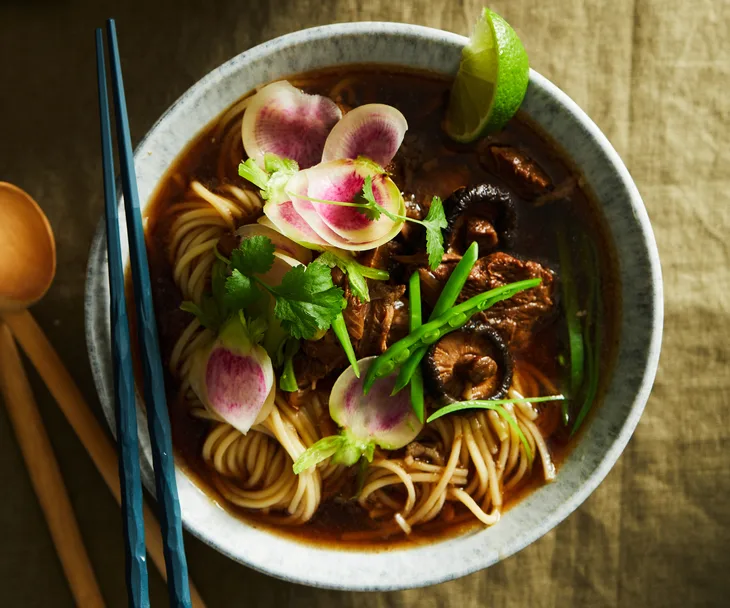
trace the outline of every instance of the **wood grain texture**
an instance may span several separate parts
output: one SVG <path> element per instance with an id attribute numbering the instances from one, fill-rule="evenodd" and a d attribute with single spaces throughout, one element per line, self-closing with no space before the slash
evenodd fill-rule
<path id="1" fill-rule="evenodd" d="M 12 333 L 0 318 L 0 390 L 17 440 L 25 461 L 26 468 L 40 505 L 71 591 L 77 604 L 91 608 L 104 608 L 104 602 L 99 589 L 63 479 L 18 352 Z"/>
<path id="2" fill-rule="evenodd" d="M 679 0 L 496 0 L 489 5 L 512 23 L 525 42 L 533 66 L 573 97 L 609 136 L 635 177 L 655 227 L 666 284 L 666 332 L 657 385 L 633 441 L 605 482 L 578 511 L 540 541 L 489 570 L 426 590 L 366 595 L 320 591 L 280 582 L 238 566 L 192 538 L 186 538 L 191 572 L 209 606 L 360 608 L 460 606 L 550 607 L 722 606 L 730 593 L 730 460 L 726 455 L 730 414 L 728 271 L 730 95 L 726 92 L 730 66 L 730 2 L 726 0 L 683 2 Z M 45 300 L 33 310 L 91 403 L 96 404 L 84 345 L 82 295 L 88 247 L 102 207 L 93 57 L 93 29 L 109 16 L 117 17 L 133 140 L 138 141 L 169 104 L 205 73 L 240 51 L 286 32 L 335 21 L 374 20 L 408 21 L 466 34 L 483 3 L 472 0 L 278 0 L 251 2 L 247 0 L 128 2 L 73 0 L 62 2 L 6 0 L 0 6 L 0 78 L 14 82 L 14 95 L 0 94 L 0 164 L 3 178 L 28 190 L 48 213 L 58 239 L 58 277 Z M 23 607 L 73 605 L 4 414 L 0 412 L 0 480 L 5 493 L 0 505 L 0 528 L 8 530 L 0 556 L 0 579 Z M 41 389 L 36 390 L 103 591 L 111 606 L 124 606 L 123 554 L 118 510 L 72 433 Z M 151 575 L 152 604 L 164 606 L 165 590 L 157 575 Z"/>

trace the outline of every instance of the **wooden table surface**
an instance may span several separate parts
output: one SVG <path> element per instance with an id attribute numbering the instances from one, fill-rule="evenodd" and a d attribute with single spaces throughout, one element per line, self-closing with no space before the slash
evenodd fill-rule
<path id="1" fill-rule="evenodd" d="M 726 0 L 554 0 L 496 0 L 490 5 L 510 21 L 524 40 L 533 66 L 567 92 L 607 134 L 635 177 L 654 225 L 662 259 L 666 293 L 666 322 L 663 354 L 655 390 L 633 440 L 607 479 L 580 509 L 540 541 L 489 570 L 425 590 L 371 594 L 320 591 L 278 581 L 233 563 L 190 536 L 186 538 L 191 574 L 211 607 L 359 606 L 458 607 L 726 606 L 730 590 L 730 463 L 727 450 L 730 396 L 729 300 L 730 166 L 730 3 Z M 169 104 L 209 70 L 251 46 L 297 29 L 338 21 L 373 20 L 408 21 L 467 34 L 482 4 L 473 0 L 312 0 L 112 2 L 108 0 L 1 0 L 0 11 L 0 179 L 16 183 L 34 196 L 48 214 L 58 242 L 58 274 L 47 298 L 33 309 L 88 399 L 100 414 L 86 355 L 83 320 L 83 294 L 88 248 L 102 210 L 93 33 L 108 15 L 117 18 L 133 139 L 137 142 Z M 0 406 L 0 605 L 11 607 L 65 607 L 73 604 L 4 410 Z M 105 485 L 35 374 L 31 379 L 108 606 L 126 606 L 120 513 Z M 153 606 L 166 606 L 165 588 L 156 572 L 150 573 Z"/>

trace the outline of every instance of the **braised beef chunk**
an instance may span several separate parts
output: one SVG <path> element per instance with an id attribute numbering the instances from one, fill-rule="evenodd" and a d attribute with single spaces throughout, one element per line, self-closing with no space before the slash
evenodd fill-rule
<path id="1" fill-rule="evenodd" d="M 421 294 L 424 301 L 433 309 L 444 286 L 455 266 L 457 262 L 442 262 L 436 269 L 432 270 L 427 267 L 422 267 L 418 269 L 421 281 Z"/>
<path id="2" fill-rule="evenodd" d="M 293 365 L 296 378 L 297 384 L 300 389 L 307 389 L 316 386 L 318 381 L 326 377 L 329 372 L 331 371 L 325 363 L 321 361 L 309 358 L 300 351 L 293 357 Z"/>
<path id="3" fill-rule="evenodd" d="M 402 252 L 402 245 L 395 241 L 390 241 L 374 249 L 361 252 L 357 257 L 357 261 L 362 264 L 371 268 L 375 268 L 383 270 L 391 270 L 394 266 L 395 261 L 393 257 Z"/>
<path id="4" fill-rule="evenodd" d="M 408 335 L 410 331 L 409 304 L 407 299 L 402 298 L 394 301 L 394 313 L 392 322 L 387 341 L 387 347 Z"/>
<path id="5" fill-rule="evenodd" d="M 389 337 L 396 315 L 396 310 L 404 305 L 401 299 L 406 290 L 405 285 L 390 285 L 382 282 L 372 281 L 370 285 L 370 302 L 362 309 L 363 319 L 363 332 L 361 338 L 354 345 L 358 358 L 380 354 L 386 350 L 390 342 Z"/>
<path id="6" fill-rule="evenodd" d="M 510 194 L 505 190 L 489 184 L 483 184 L 470 188 L 460 188 L 453 192 L 444 202 L 444 206 L 448 227 L 443 231 L 446 251 L 463 254 L 472 241 L 477 241 L 481 253 L 487 253 L 499 248 L 507 248 L 512 246 L 517 220 L 514 202 Z"/>
<path id="7" fill-rule="evenodd" d="M 420 248 L 420 242 L 425 240 L 425 231 L 422 226 L 414 222 L 405 221 L 402 226 L 400 235 L 406 243 L 416 248 Z M 404 197 L 406 216 L 410 218 L 420 220 L 424 218 L 428 211 L 428 207 L 424 204 L 420 203 L 412 193 Z"/>
<path id="8" fill-rule="evenodd" d="M 298 386 L 304 388 L 315 386 L 317 382 L 336 369 L 340 369 L 348 365 L 346 356 L 337 338 L 330 328 L 320 340 L 301 340 L 301 350 L 294 356 L 293 363 Z"/>
<path id="9" fill-rule="evenodd" d="M 457 263 L 461 260 L 461 255 L 451 253 L 447 253 L 443 256 L 441 264 L 433 270 L 427 267 L 425 258 L 421 261 L 421 265 L 418 269 L 421 281 L 421 291 L 422 299 L 432 308 L 433 308 L 446 282 L 450 276 Z"/>
<path id="10" fill-rule="evenodd" d="M 530 200 L 551 190 L 553 185 L 547 173 L 532 159 L 524 151 L 511 146 L 496 144 L 488 146 L 486 154 L 482 158 L 485 165 L 499 177 L 522 198 Z"/>
<path id="11" fill-rule="evenodd" d="M 498 303 L 480 314 L 483 320 L 494 328 L 512 349 L 521 349 L 529 343 L 534 328 L 554 310 L 555 301 L 553 272 L 536 262 L 520 260 L 501 251 L 479 259 L 472 270 L 459 298 L 459 302 L 497 287 L 518 281 L 539 277 L 543 280 L 539 286 L 519 293 L 509 299 Z"/>
<path id="12" fill-rule="evenodd" d="M 363 336 L 365 320 L 369 306 L 367 302 L 362 302 L 351 294 L 348 289 L 346 293 L 347 306 L 343 311 L 343 315 L 350 337 L 353 342 L 360 340 Z"/>
<path id="13" fill-rule="evenodd" d="M 346 289 L 348 284 L 347 278 L 345 274 L 336 266 L 331 269 L 331 275 L 333 283 L 336 286 Z"/>

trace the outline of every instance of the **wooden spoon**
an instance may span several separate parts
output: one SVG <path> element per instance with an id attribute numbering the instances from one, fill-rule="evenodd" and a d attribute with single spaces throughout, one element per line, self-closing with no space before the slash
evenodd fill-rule
<path id="1" fill-rule="evenodd" d="M 45 295 L 54 277 L 56 264 L 56 254 L 54 237 L 49 222 L 37 204 L 29 195 L 19 188 L 6 182 L 0 182 L 0 256 L 0 311 L 21 310 L 26 309 Z"/>
<path id="2" fill-rule="evenodd" d="M 55 457 L 10 330 L 0 321 L 0 388 L 4 396 L 7 410 L 59 557 L 77 605 L 82 606 L 104 607 L 104 603 Z M 7 183 L 0 183 L 0 242 L 4 248 L 0 258 L 0 310 L 17 310 L 29 306 L 45 294 L 54 276 L 56 262 L 54 238 L 48 221 L 35 202 L 25 192 Z"/>
<path id="3" fill-rule="evenodd" d="M 118 503 L 121 499 L 116 452 L 60 359 L 41 329 L 26 308 L 43 297 L 54 277 L 56 261 L 53 233 L 46 217 L 38 205 L 28 194 L 11 184 L 0 182 L 0 314 L 37 370 L 90 456 Z M 145 504 L 144 511 L 145 534 L 148 553 L 165 580 L 166 573 L 160 528 L 151 510 Z M 40 421 L 39 415 L 18 416 L 18 423 L 31 431 L 38 427 L 34 421 Z M 25 457 L 30 471 L 35 467 L 46 467 L 47 462 L 38 462 L 40 451 L 31 451 Z M 46 498 L 51 506 L 59 498 L 55 495 L 58 490 L 45 486 L 36 489 L 42 505 L 41 491 L 53 495 Z M 190 588 L 194 608 L 205 608 L 205 604 L 191 581 Z M 78 527 L 69 504 L 68 512 L 72 520 L 64 522 L 64 526 Z M 96 584 L 91 574 L 91 580 L 85 579 L 85 590 Z M 91 606 L 95 604 L 80 601 L 77 596 L 78 606 Z M 57 475 L 55 462 L 47 469 Z M 57 543 L 56 547 L 63 562 L 62 549 Z M 34 403 L 27 402 L 26 407 L 35 407 Z M 50 444 L 44 461 L 51 452 Z M 60 487 L 69 501 L 61 482 Z M 53 525 L 47 514 L 49 526 Z M 69 563 L 68 568 L 77 568 Z M 82 544 L 81 551 L 86 555 Z"/>

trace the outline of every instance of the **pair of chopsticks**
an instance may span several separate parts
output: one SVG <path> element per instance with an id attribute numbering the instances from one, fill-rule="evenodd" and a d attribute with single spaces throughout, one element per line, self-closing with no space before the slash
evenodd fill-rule
<path id="1" fill-rule="evenodd" d="M 191 607 L 191 602 L 176 483 L 169 417 L 167 411 L 163 373 L 152 300 L 151 286 L 133 157 L 116 31 L 114 20 L 107 20 L 107 31 L 122 186 L 128 235 L 147 417 L 152 446 L 153 461 L 170 601 L 172 607 Z M 142 511 L 143 503 L 139 463 L 132 353 L 124 287 L 124 277 L 116 194 L 110 117 L 102 29 L 96 29 L 96 43 L 106 222 L 111 303 L 112 347 L 116 404 L 116 417 L 126 556 L 126 576 L 130 607 L 149 607 L 148 584 Z"/>

